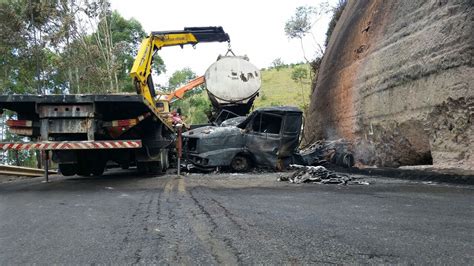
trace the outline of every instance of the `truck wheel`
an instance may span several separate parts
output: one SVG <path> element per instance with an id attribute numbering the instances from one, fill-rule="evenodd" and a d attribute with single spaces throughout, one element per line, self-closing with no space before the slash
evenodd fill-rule
<path id="1" fill-rule="evenodd" d="M 92 166 L 91 172 L 93 176 L 102 176 L 105 170 L 107 161 L 102 160 L 98 160 L 94 162 Z"/>
<path id="2" fill-rule="evenodd" d="M 77 172 L 77 174 L 81 176 L 88 177 L 91 175 L 91 169 L 89 169 L 86 167 L 82 166 L 81 168 L 80 166 Z"/>
<path id="3" fill-rule="evenodd" d="M 92 175 L 95 176 L 102 176 L 104 172 L 105 168 L 105 166 L 101 165 L 96 165 L 92 170 Z"/>
<path id="4" fill-rule="evenodd" d="M 251 163 L 250 159 L 246 156 L 242 155 L 236 155 L 232 160 L 230 165 L 231 169 L 237 172 L 244 172 L 249 170 L 251 165 Z"/>
<path id="5" fill-rule="evenodd" d="M 91 175 L 92 170 L 91 168 L 90 155 L 88 156 L 85 154 L 79 154 L 78 152 L 78 165 L 77 174 L 81 176 L 88 177 Z"/>
<path id="6" fill-rule="evenodd" d="M 77 172 L 77 165 L 75 164 L 59 164 L 58 166 L 60 173 L 64 176 L 72 176 L 76 174 Z"/>
<path id="7" fill-rule="evenodd" d="M 148 162 L 148 170 L 150 174 L 158 174 L 162 172 L 163 170 L 160 162 Z"/>
<path id="8" fill-rule="evenodd" d="M 148 166 L 146 162 L 137 162 L 137 170 L 140 175 L 144 175 L 145 174 L 148 172 Z"/>

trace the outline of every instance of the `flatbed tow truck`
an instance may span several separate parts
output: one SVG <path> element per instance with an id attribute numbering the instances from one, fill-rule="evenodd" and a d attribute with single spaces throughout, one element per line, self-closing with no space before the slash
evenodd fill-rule
<path id="1" fill-rule="evenodd" d="M 169 167 L 168 156 L 169 150 L 174 148 L 175 136 L 175 129 L 170 118 L 169 101 L 156 97 L 151 76 L 151 66 L 154 53 L 163 47 L 172 46 L 194 45 L 200 42 L 231 42 L 228 34 L 220 27 L 193 27 L 178 31 L 169 31 L 153 32 L 143 40 L 130 73 L 138 94 L 134 95 L 108 94 L 104 95 L 0 95 L 0 110 L 6 109 L 16 112 L 16 118 L 5 122 L 12 133 L 30 138 L 31 142 L 0 143 L 2 150 L 41 150 L 46 163 L 51 153 L 53 162 L 58 163 L 59 171 L 66 176 L 77 174 L 86 176 L 103 174 L 107 161 L 113 161 L 125 168 L 135 164 L 140 172 L 155 173 L 160 172 Z M 45 175 L 47 179 L 47 162 L 45 165 Z"/>

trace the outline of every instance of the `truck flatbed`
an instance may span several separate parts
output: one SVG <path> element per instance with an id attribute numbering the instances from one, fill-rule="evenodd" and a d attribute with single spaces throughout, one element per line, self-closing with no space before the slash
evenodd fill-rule
<path id="1" fill-rule="evenodd" d="M 150 104 L 142 95 L 132 94 L 109 94 L 105 95 L 85 94 L 76 95 L 0 95 L 0 109 L 5 109 L 16 112 L 16 116 L 6 121 L 10 131 L 15 134 L 30 137 L 31 142 L 1 143 L 0 149 L 28 150 L 33 149 L 51 151 L 53 161 L 58 163 L 60 171 L 63 175 L 102 175 L 107 161 L 113 161 L 125 168 L 135 164 L 141 172 L 160 172 L 168 167 L 168 151 L 174 141 L 174 132 L 171 125 L 166 120 L 168 115 Z"/>
<path id="2" fill-rule="evenodd" d="M 100 114 L 104 120 L 111 120 L 122 119 L 141 115 L 146 112 L 150 112 L 150 108 L 145 101 L 143 96 L 135 94 L 110 94 L 104 95 L 82 94 L 78 94 L 74 95 L 0 95 L 0 109 L 7 109 L 16 112 L 19 117 L 30 119 L 38 118 L 30 116 L 38 116 L 37 109 L 37 105 L 49 104 L 66 105 L 73 105 L 94 104 L 95 108 L 95 112 Z"/>

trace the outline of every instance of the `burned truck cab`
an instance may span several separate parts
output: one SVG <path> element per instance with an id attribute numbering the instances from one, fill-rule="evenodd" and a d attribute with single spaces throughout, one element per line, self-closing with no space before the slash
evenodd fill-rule
<path id="1" fill-rule="evenodd" d="M 258 109 L 253 112 L 243 121 L 236 126 L 211 126 L 203 127 L 191 130 L 183 134 L 184 148 L 184 157 L 190 163 L 199 168 L 210 169 L 217 167 L 229 167 L 235 171 L 244 171 L 249 170 L 252 165 L 277 169 L 282 167 L 281 163 L 292 156 L 298 147 L 302 123 L 302 113 L 297 107 L 284 106 L 282 107 L 267 107 Z"/>

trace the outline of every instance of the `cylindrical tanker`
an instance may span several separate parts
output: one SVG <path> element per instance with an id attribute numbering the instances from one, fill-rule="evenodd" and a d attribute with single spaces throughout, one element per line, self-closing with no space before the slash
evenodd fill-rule
<path id="1" fill-rule="evenodd" d="M 261 75 L 259 69 L 248 61 L 248 57 L 234 56 L 222 56 L 206 70 L 205 76 L 206 90 L 216 112 L 224 109 L 232 112 L 238 115 L 246 115 L 252 106 L 255 98 L 258 94 L 261 86 Z"/>

